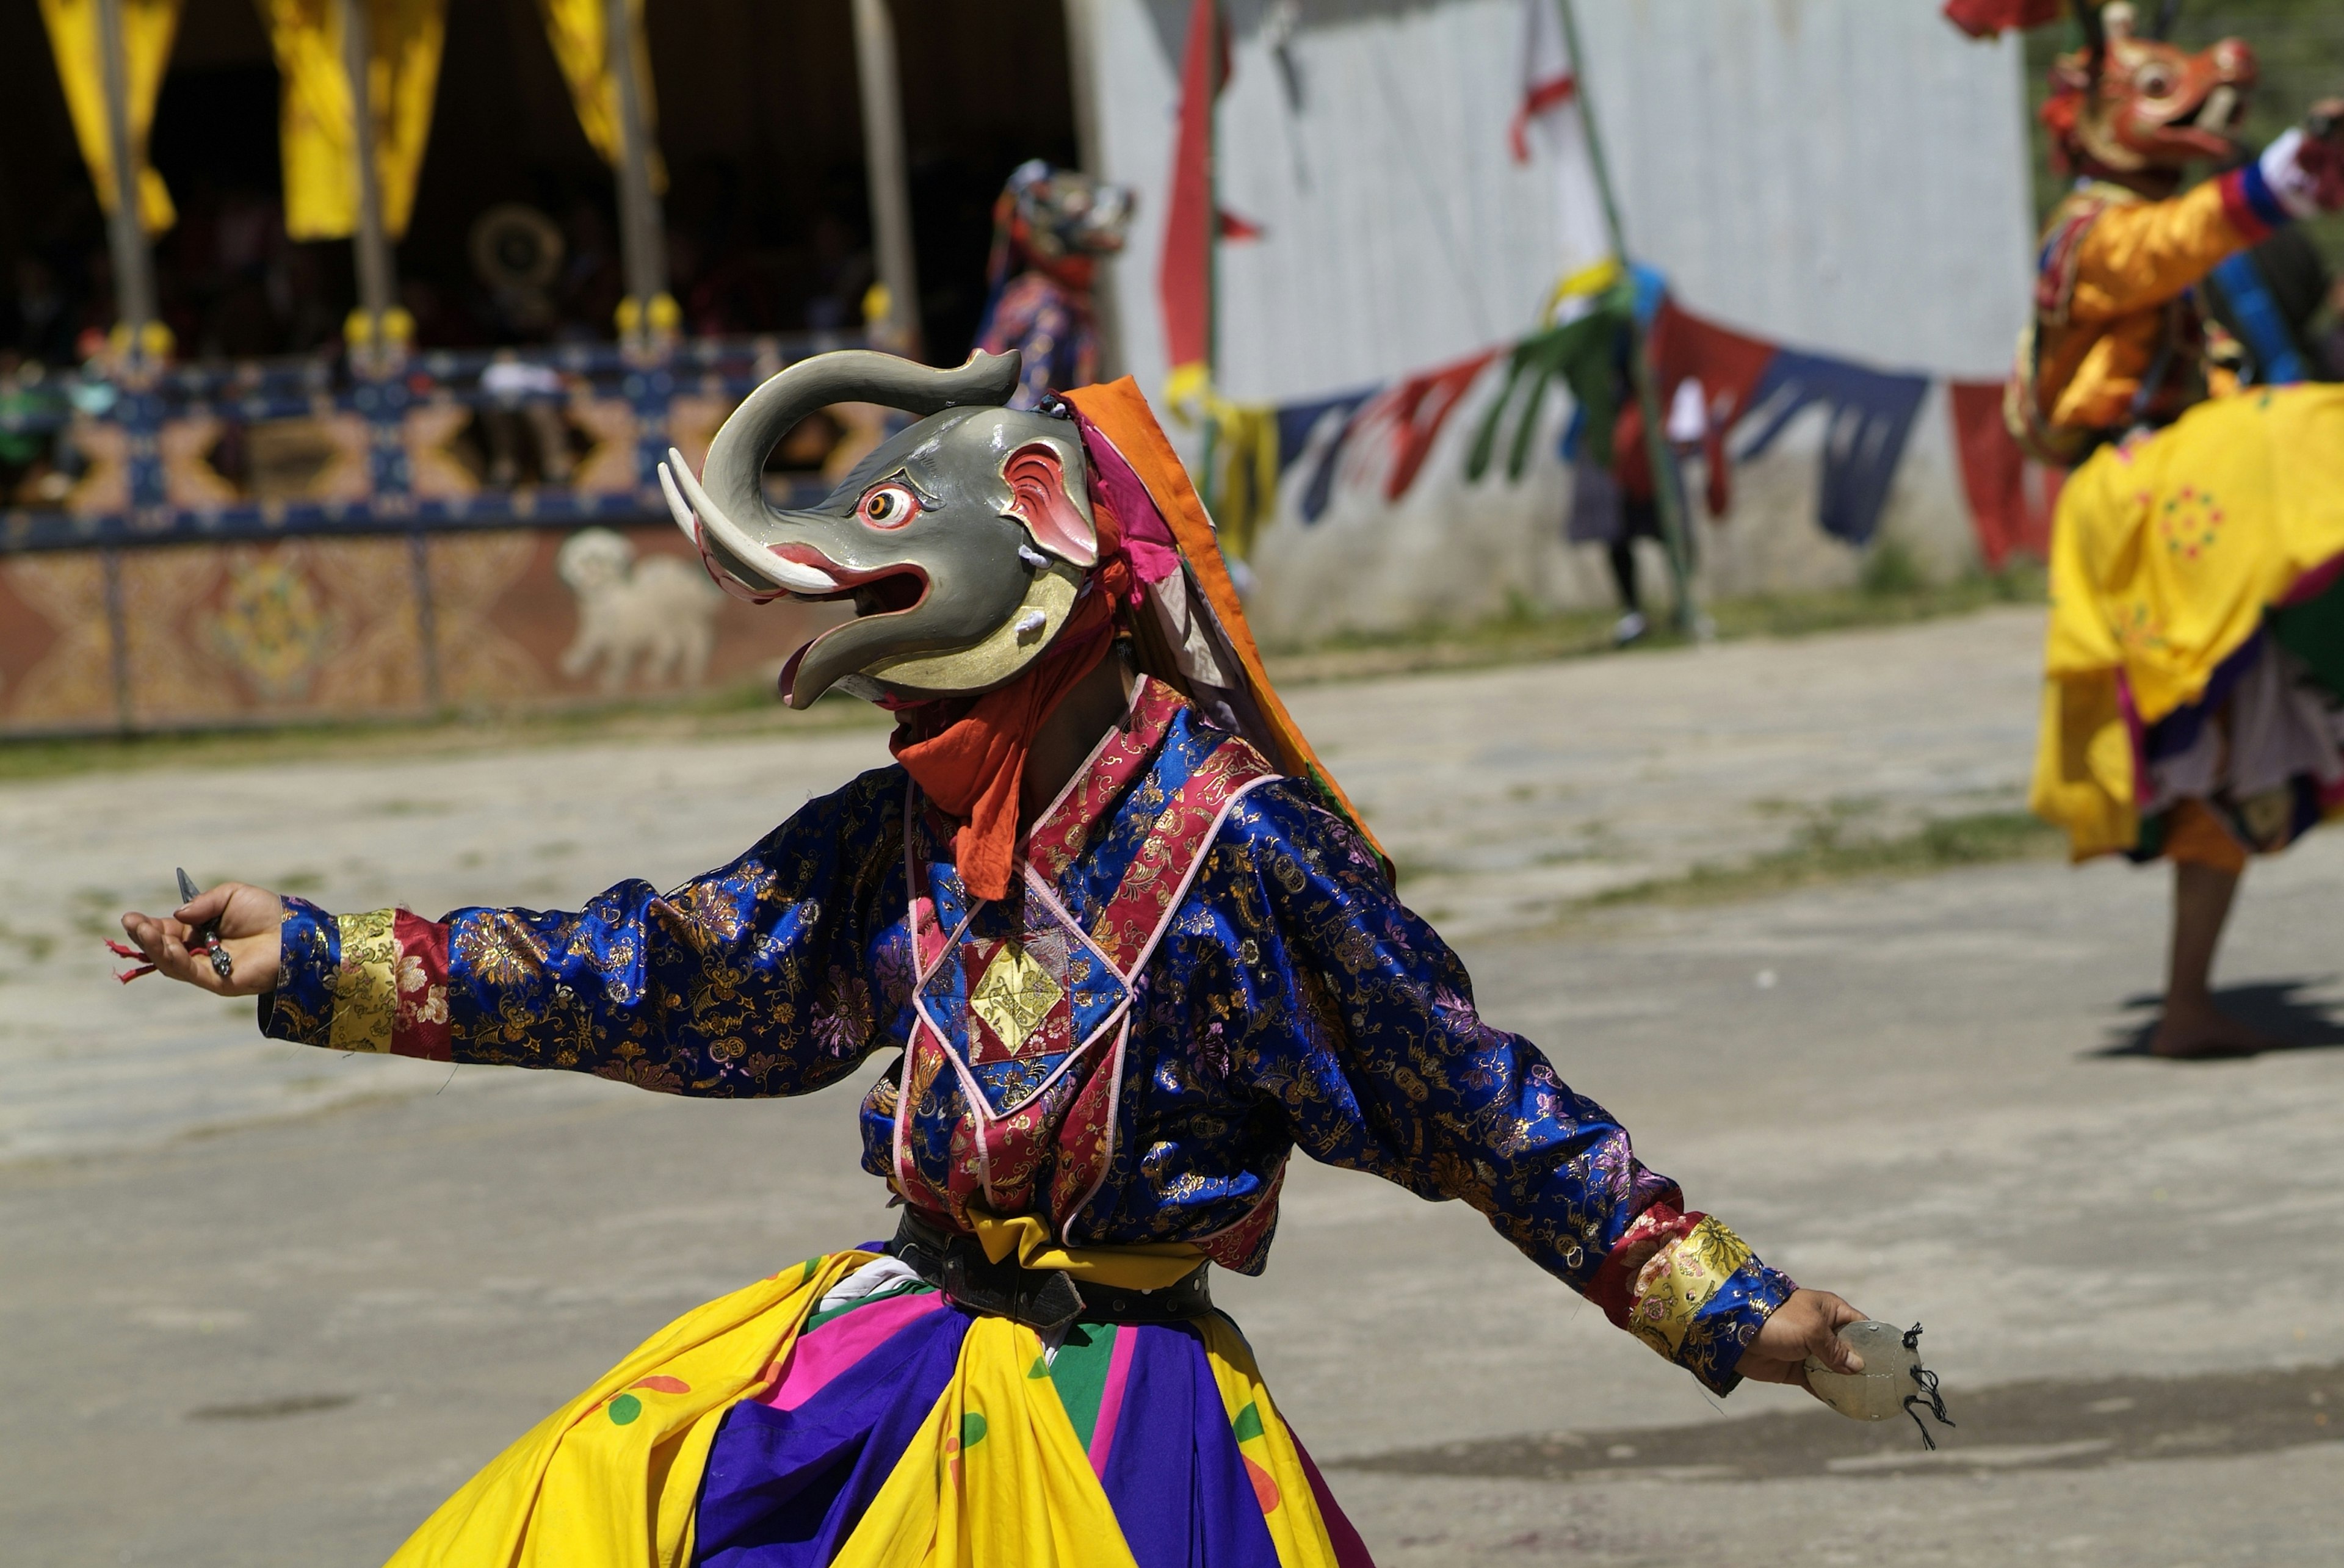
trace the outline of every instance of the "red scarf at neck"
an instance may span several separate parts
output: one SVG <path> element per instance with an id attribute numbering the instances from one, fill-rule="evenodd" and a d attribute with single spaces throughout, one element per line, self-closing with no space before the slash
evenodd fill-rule
<path id="1" fill-rule="evenodd" d="M 1129 565 L 1118 553 L 1102 561 L 1053 647 L 1019 678 L 967 703 L 935 702 L 903 708 L 889 748 L 933 803 L 958 823 L 953 842 L 956 868 L 972 898 L 990 901 L 1006 896 L 1015 869 L 1023 780 L 1033 740 L 1068 693 L 1096 668 L 1112 647 L 1116 607 L 1130 592 Z"/>

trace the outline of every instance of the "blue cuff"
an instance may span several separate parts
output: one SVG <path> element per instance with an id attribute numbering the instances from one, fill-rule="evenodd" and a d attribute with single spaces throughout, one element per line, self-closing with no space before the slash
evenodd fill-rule
<path id="1" fill-rule="evenodd" d="M 340 962 L 338 925 L 333 916 L 303 898 L 283 896 L 280 966 L 275 990 L 259 997 L 259 1027 L 269 1037 L 321 1047 L 328 1043 L 333 1014 L 334 982 Z"/>
<path id="2" fill-rule="evenodd" d="M 2293 216 L 2281 201 L 2264 173 L 2258 161 L 2249 161 L 2236 171 L 2240 183 L 2240 191 L 2248 208 L 2268 228 L 2274 229 L 2285 227 L 2291 222 Z"/>
<path id="3" fill-rule="evenodd" d="M 1766 1321 L 1798 1288 L 1794 1281 L 1753 1257 L 1700 1308 L 1674 1359 L 1719 1396 L 1729 1393 L 1742 1380 L 1737 1366 L 1744 1351 Z"/>

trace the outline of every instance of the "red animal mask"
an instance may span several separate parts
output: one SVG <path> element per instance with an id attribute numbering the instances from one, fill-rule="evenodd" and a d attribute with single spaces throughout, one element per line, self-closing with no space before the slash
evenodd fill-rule
<path id="1" fill-rule="evenodd" d="M 2136 34 L 2133 6 L 2113 3 L 2098 11 L 2098 41 L 2058 59 L 2052 75 L 2054 93 L 2042 112 L 2062 159 L 2073 171 L 2122 177 L 2177 172 L 2191 161 L 2229 158 L 2238 151 L 2232 137 L 2258 75 L 2252 49 L 2242 40 L 2228 37 L 2195 55 L 2166 41 Z"/>

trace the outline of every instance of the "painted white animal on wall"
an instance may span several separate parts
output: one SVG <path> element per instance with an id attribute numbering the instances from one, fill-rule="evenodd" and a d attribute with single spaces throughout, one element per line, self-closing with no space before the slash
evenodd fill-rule
<path id="1" fill-rule="evenodd" d="M 699 566 L 665 554 L 638 561 L 635 546 L 616 531 L 600 527 L 581 530 L 564 541 L 556 557 L 556 572 L 577 598 L 579 632 L 560 663 L 562 675 L 578 680 L 600 663 L 600 682 L 606 693 L 622 690 L 638 669 L 645 685 L 697 685 L 704 676 L 715 640 L 715 617 L 722 595 Z"/>

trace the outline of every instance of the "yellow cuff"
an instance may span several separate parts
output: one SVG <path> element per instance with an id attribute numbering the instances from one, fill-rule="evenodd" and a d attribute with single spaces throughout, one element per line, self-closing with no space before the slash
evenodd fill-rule
<path id="1" fill-rule="evenodd" d="M 1753 1256 L 1751 1248 L 1729 1228 L 1714 1218 L 1704 1218 L 1689 1232 L 1659 1249 L 1640 1270 L 1632 1291 L 1630 1326 L 1639 1338 L 1665 1357 L 1674 1361 L 1702 1307 Z"/>
<path id="2" fill-rule="evenodd" d="M 397 996 L 396 974 L 399 951 L 394 926 L 395 911 L 389 909 L 336 917 L 339 936 L 339 963 L 333 984 L 334 1005 L 328 1048 L 384 1054 L 390 1050 Z"/>

